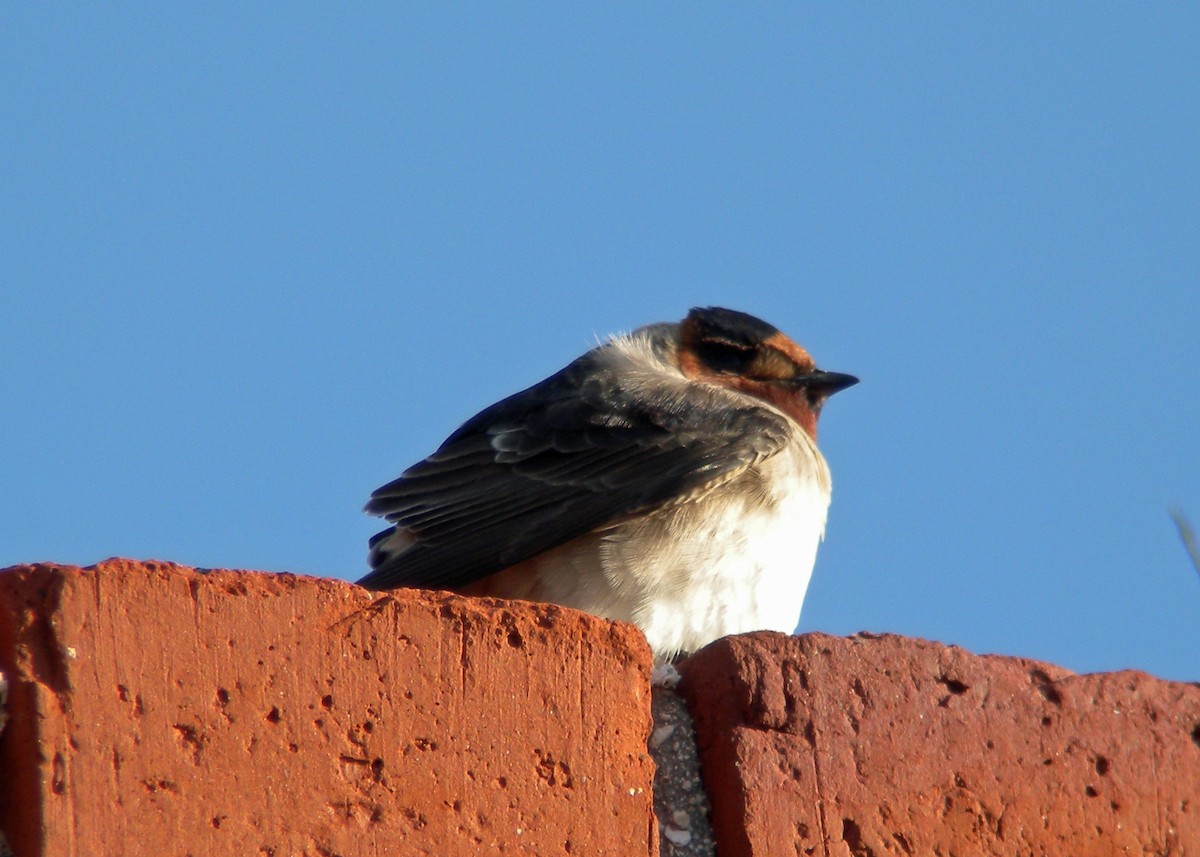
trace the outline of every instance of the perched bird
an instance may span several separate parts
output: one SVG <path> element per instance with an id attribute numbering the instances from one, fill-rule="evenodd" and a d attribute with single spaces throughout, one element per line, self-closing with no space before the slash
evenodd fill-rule
<path id="1" fill-rule="evenodd" d="M 659 662 L 696 649 L 723 635 L 761 629 L 791 632 L 797 623 L 830 503 L 830 472 L 816 445 L 817 418 L 827 397 L 858 382 L 852 375 L 818 370 L 806 351 L 774 327 L 745 313 L 719 308 L 697 308 L 680 323 L 651 324 L 597 346 L 542 382 L 488 407 L 455 431 L 437 451 L 373 493 L 365 509 L 395 525 L 370 539 L 370 573 L 358 583 L 375 590 L 409 586 L 556 603 L 641 626 Z"/>

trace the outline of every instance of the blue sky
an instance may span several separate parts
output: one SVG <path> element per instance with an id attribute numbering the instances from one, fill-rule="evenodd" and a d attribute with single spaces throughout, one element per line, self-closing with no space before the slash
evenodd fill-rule
<path id="1" fill-rule="evenodd" d="M 357 578 L 375 522 L 359 511 L 369 492 L 427 453 L 475 410 L 550 373 L 604 335 L 715 303 L 759 314 L 805 344 L 823 366 L 863 378 L 826 408 L 820 441 L 835 475 L 834 505 L 800 628 L 833 632 L 890 631 L 1056 662 L 1080 672 L 1131 667 L 1172 678 L 1200 680 L 1200 586 L 1167 513 L 1175 503 L 1200 522 L 1200 13 L 1194 4 L 768 4 L 760 7 L 675 4 L 335 5 L 289 4 L 286 13 L 227 6 L 11 7 L 0 29 L 0 398 L 4 411 L 0 468 L 0 565 L 39 560 L 86 564 L 113 555 Z"/>

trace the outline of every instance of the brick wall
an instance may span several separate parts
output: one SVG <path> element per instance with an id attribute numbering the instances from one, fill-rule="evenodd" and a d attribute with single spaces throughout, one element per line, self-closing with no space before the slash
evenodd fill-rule
<path id="1" fill-rule="evenodd" d="M 637 629 L 557 607 L 411 591 L 379 595 L 335 580 L 113 560 L 88 569 L 42 565 L 0 571 L 0 669 L 8 679 L 7 721 L 0 738 L 0 830 L 18 855 L 270 855 L 656 855 L 660 846 L 654 817 L 648 648 Z M 763 634 L 721 640 L 681 665 L 680 693 L 692 711 L 720 857 L 745 855 L 1030 854 L 1200 854 L 1200 688 L 1129 672 L 1079 677 L 1053 666 L 896 637 Z"/>

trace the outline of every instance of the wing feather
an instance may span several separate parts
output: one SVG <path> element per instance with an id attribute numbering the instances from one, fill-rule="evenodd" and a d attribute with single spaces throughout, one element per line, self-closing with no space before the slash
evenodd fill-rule
<path id="1" fill-rule="evenodd" d="M 718 387 L 692 386 L 681 378 L 652 385 L 631 381 L 610 367 L 602 348 L 589 353 L 554 376 L 483 411 L 459 428 L 437 451 L 373 493 L 366 508 L 413 538 L 399 552 L 372 551 L 374 569 L 359 583 L 377 589 L 405 586 L 453 588 L 471 583 L 626 516 L 652 510 L 681 495 L 701 490 L 773 455 L 788 441 L 789 427 L 785 416 Z M 392 532 L 387 530 L 371 540 L 373 549 Z"/>

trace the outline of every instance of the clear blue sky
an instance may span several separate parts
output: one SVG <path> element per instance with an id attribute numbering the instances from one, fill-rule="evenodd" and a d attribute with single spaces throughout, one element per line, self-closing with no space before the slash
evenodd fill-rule
<path id="1" fill-rule="evenodd" d="M 375 522 L 359 511 L 369 492 L 424 455 L 475 410 L 552 372 L 603 335 L 717 303 L 758 314 L 804 343 L 824 366 L 863 378 L 826 408 L 820 441 L 834 471 L 834 506 L 800 627 L 831 632 L 890 631 L 1056 662 L 1079 671 L 1134 667 L 1172 678 L 1200 680 L 1200 586 L 1167 513 L 1177 503 L 1200 525 L 1200 11 L 1194 4 L 769 4 L 765 6 L 573 4 L 282 6 L 146 4 L 103 9 L 10 5 L 0 24 L 0 407 L 0 564 L 39 560 L 87 564 L 112 555 L 357 578 Z"/>

